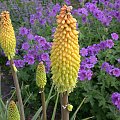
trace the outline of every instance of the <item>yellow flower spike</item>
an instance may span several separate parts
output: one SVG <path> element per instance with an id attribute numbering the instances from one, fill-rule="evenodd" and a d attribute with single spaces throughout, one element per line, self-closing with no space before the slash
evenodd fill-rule
<path id="1" fill-rule="evenodd" d="M 69 104 L 67 106 L 67 110 L 70 111 L 72 111 L 73 107 L 73 105 Z"/>
<path id="2" fill-rule="evenodd" d="M 79 44 L 78 46 L 78 33 L 79 33 L 76 29 L 76 22 L 77 22 L 75 18 L 73 18 L 70 12 L 72 8 L 71 6 L 67 7 L 65 4 L 61 9 L 60 14 L 56 16 L 57 20 L 57 26 L 56 31 L 54 35 L 53 43 L 51 51 L 51 57 L 50 55 L 51 61 L 51 70 L 53 75 L 52 80 L 53 78 L 53 82 L 56 87 L 58 92 L 62 93 L 66 91 L 69 93 L 76 87 L 78 73 L 80 65 Z M 59 77 L 58 75 L 59 72 Z"/>
<path id="3" fill-rule="evenodd" d="M 8 119 L 6 120 L 20 120 L 20 116 L 17 106 L 14 101 L 12 101 L 9 103 L 8 110 Z"/>
<path id="4" fill-rule="evenodd" d="M 40 62 L 38 65 L 36 72 L 36 83 L 39 88 L 44 89 L 44 88 L 46 84 L 46 76 L 45 67 L 43 63 L 44 62 Z"/>
<path id="5" fill-rule="evenodd" d="M 7 59 L 10 60 L 15 56 L 16 40 L 14 32 L 11 21 L 10 16 L 8 11 L 3 11 L 0 16 L 0 41 L 1 47 L 4 51 L 5 55 L 9 58 Z"/>

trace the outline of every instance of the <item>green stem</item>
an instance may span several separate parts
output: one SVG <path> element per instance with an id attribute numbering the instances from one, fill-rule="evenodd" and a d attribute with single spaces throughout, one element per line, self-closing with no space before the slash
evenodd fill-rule
<path id="1" fill-rule="evenodd" d="M 12 76 L 13 76 L 14 83 L 16 90 L 16 92 L 18 100 L 20 111 L 21 120 L 25 120 L 24 109 L 24 108 L 21 95 L 21 91 L 19 85 L 17 74 L 14 68 L 14 61 L 12 60 L 10 60 L 10 64 L 12 72 Z"/>
<path id="2" fill-rule="evenodd" d="M 70 120 L 75 120 L 76 116 L 76 115 L 83 104 L 85 102 L 86 98 L 84 98 L 78 107 Z"/>
<path id="3" fill-rule="evenodd" d="M 59 94 L 58 92 L 57 96 L 54 108 L 52 118 L 51 120 L 55 120 L 55 116 L 57 107 L 59 95 Z"/>
<path id="4" fill-rule="evenodd" d="M 91 116 L 93 117 L 89 117 L 81 120 L 88 120 L 94 118 L 96 116 Z"/>
<path id="5" fill-rule="evenodd" d="M 44 89 L 41 89 L 43 90 L 39 90 L 41 91 L 41 95 L 42 107 L 43 116 L 43 120 L 47 120 L 46 114 L 46 110 L 45 97 Z"/>
<path id="6" fill-rule="evenodd" d="M 62 120 L 69 120 L 69 112 L 66 107 L 67 107 L 68 103 L 68 96 L 67 92 L 64 92 L 62 95 L 62 100 L 61 98 L 62 102 L 61 100 L 62 105 L 61 103 L 62 107 L 62 110 L 63 116 Z"/>

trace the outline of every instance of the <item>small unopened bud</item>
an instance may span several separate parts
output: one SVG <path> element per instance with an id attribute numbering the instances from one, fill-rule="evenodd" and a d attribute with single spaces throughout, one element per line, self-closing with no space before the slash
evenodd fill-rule
<path id="1" fill-rule="evenodd" d="M 8 110 L 8 119 L 6 120 L 20 120 L 20 116 L 17 106 L 14 101 L 12 101 L 9 103 Z"/>
<path id="2" fill-rule="evenodd" d="M 36 83 L 39 88 L 44 88 L 46 84 L 46 76 L 45 67 L 43 63 L 44 62 L 40 62 L 37 67 L 36 74 Z"/>

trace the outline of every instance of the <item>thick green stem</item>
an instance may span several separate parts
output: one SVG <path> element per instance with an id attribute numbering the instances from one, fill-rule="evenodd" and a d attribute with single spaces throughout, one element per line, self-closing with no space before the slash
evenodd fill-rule
<path id="1" fill-rule="evenodd" d="M 42 107 L 43 116 L 43 120 L 47 120 L 46 114 L 46 110 L 45 97 L 44 89 L 41 89 L 43 90 L 39 90 L 41 91 L 41 95 Z"/>
<path id="2" fill-rule="evenodd" d="M 62 110 L 62 115 L 63 113 L 62 117 L 62 120 L 69 120 L 69 112 L 66 107 L 67 107 L 68 103 L 68 96 L 67 92 L 64 92 L 62 95 L 61 101 L 62 105 L 61 103 L 62 107 L 61 106 Z"/>
<path id="3" fill-rule="evenodd" d="M 21 95 L 21 91 L 19 85 L 17 74 L 15 70 L 14 61 L 12 60 L 10 60 L 10 64 L 12 72 L 13 79 L 14 81 L 15 89 L 16 87 L 16 92 L 18 100 L 20 110 L 20 114 L 21 120 L 25 120 L 24 109 L 24 108 Z"/>

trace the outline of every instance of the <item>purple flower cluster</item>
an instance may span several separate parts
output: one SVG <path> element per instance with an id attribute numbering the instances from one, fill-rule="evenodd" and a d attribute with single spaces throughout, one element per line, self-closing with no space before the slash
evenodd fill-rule
<path id="1" fill-rule="evenodd" d="M 108 1 L 104 0 L 98 0 L 100 1 L 96 0 L 92 0 L 91 2 L 87 2 L 83 8 L 79 8 L 74 10 L 73 13 L 77 15 L 82 17 L 82 22 L 85 23 L 89 21 L 87 15 L 88 17 L 89 12 L 90 13 L 104 25 L 109 26 L 110 22 L 112 21 L 113 17 L 116 18 L 120 23 L 120 10 L 119 12 L 120 4 L 120 0 L 116 0 L 112 3 L 111 1 L 107 0 Z M 104 9 L 101 8 L 101 9 L 96 6 L 99 4 L 103 4 Z M 80 2 L 81 5 L 83 1 L 83 0 L 79 0 Z"/>
<path id="2" fill-rule="evenodd" d="M 100 0 L 99 2 L 103 4 L 105 8 L 104 10 L 103 10 L 106 15 L 109 15 L 115 18 L 120 22 L 120 10 L 119 12 L 120 4 L 120 0 L 116 0 L 113 2 L 109 0 L 108 1 L 104 0 Z"/>
<path id="3" fill-rule="evenodd" d="M 23 42 L 20 50 L 18 51 L 23 53 L 22 56 L 23 60 L 19 59 L 20 60 L 15 60 L 14 62 L 16 66 L 16 67 L 20 68 L 24 67 L 27 63 L 28 65 L 32 65 L 36 62 L 34 61 L 44 61 L 44 62 L 46 66 L 46 72 L 49 72 L 50 68 L 50 63 L 49 52 L 51 48 L 51 43 L 46 41 L 46 39 L 45 38 L 41 36 L 35 35 L 32 34 L 31 30 L 28 29 L 24 27 L 22 27 L 19 29 L 19 33 L 23 38 L 28 39 L 24 41 L 26 42 Z M 9 61 L 5 64 L 9 65 Z"/>
<path id="4" fill-rule="evenodd" d="M 87 19 L 88 13 L 87 9 L 84 7 L 82 8 L 74 9 L 72 13 L 73 14 L 78 15 L 76 16 L 81 16 L 82 18 L 82 22 L 83 24 L 87 23 Z"/>
<path id="5" fill-rule="evenodd" d="M 116 92 L 114 93 L 113 93 L 111 97 L 112 101 L 112 102 L 120 111 L 120 93 Z"/>
<path id="6" fill-rule="evenodd" d="M 85 6 L 89 12 L 93 14 L 94 17 L 98 19 L 101 23 L 107 26 L 109 25 L 112 19 L 112 16 L 108 15 L 105 14 L 104 11 L 100 10 L 96 5 L 97 4 L 91 3 L 88 2 L 88 4 L 87 2 Z"/>
<path id="7" fill-rule="evenodd" d="M 112 75 L 116 77 L 120 77 L 120 69 L 115 67 L 114 66 L 109 64 L 108 62 L 104 62 L 101 67 L 101 69 L 106 71 L 109 75 Z"/>
<path id="8" fill-rule="evenodd" d="M 82 48 L 80 51 L 81 56 L 85 57 L 86 56 L 93 56 L 98 54 L 99 52 L 100 51 L 108 48 L 112 48 L 114 45 L 114 43 L 112 39 L 109 39 L 105 41 L 102 41 L 98 44 L 94 44 L 91 46 L 86 47 L 88 48 Z"/>
<path id="9" fill-rule="evenodd" d="M 84 80 L 89 79 L 87 80 L 91 80 L 93 73 L 91 69 L 94 67 L 98 60 L 97 59 L 96 55 L 102 50 L 104 50 L 108 48 L 109 49 L 113 47 L 114 45 L 114 43 L 112 39 L 109 39 L 105 41 L 102 41 L 98 44 L 94 44 L 91 46 L 86 47 L 88 48 L 83 48 L 80 50 L 80 54 L 83 58 L 83 60 L 82 60 L 78 75 L 78 79 L 83 81 Z"/>
<path id="10" fill-rule="evenodd" d="M 38 4 L 40 5 L 38 7 L 37 5 L 36 12 L 37 13 L 31 14 L 30 19 L 30 23 L 33 25 L 37 22 L 41 23 L 39 24 L 43 26 L 47 24 L 53 24 L 55 21 L 55 17 L 60 10 L 61 6 L 57 3 L 54 5 L 51 1 L 50 4 L 49 2 L 47 6 L 42 6 L 42 4 Z M 70 2 L 68 0 L 65 2 Z"/>
<path id="11" fill-rule="evenodd" d="M 14 60 L 14 63 L 17 68 L 21 68 L 24 67 L 25 63 L 24 60 Z M 10 65 L 10 61 L 7 61 L 6 65 Z"/>

